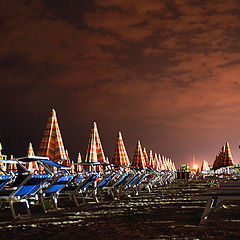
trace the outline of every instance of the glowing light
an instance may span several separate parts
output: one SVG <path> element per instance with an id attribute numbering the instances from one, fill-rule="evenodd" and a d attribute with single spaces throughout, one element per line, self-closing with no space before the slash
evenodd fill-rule
<path id="1" fill-rule="evenodd" d="M 198 169 L 198 165 L 196 164 L 194 164 L 193 167 L 194 170 L 197 170 Z"/>

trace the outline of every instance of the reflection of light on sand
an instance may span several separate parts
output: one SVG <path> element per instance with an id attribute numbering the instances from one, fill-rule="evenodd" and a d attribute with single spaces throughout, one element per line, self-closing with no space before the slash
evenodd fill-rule
<path id="1" fill-rule="evenodd" d="M 240 219 L 232 219 L 230 220 L 224 220 L 224 222 L 240 222 Z"/>
<path id="2" fill-rule="evenodd" d="M 166 220 L 164 221 L 153 221 L 143 222 L 141 223 L 147 224 L 160 223 L 173 223 L 176 221 L 170 220 L 172 221 Z"/>

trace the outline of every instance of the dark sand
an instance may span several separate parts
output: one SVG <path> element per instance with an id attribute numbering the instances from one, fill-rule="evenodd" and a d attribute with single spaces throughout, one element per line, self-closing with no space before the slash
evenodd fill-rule
<path id="1" fill-rule="evenodd" d="M 90 203 L 77 209 L 66 210 L 44 215 L 32 210 L 34 217 L 30 219 L 23 219 L 15 221 L 9 220 L 8 208 L 2 214 L 0 228 L 1 239 L 87 239 L 145 239 L 240 239 L 240 208 L 236 202 L 226 205 L 217 212 L 212 214 L 206 224 L 202 226 L 199 223 L 202 212 L 205 205 L 205 201 L 191 200 L 191 195 L 195 193 L 202 192 L 209 188 L 210 184 L 202 181 L 193 181 L 189 182 L 177 182 L 161 187 L 155 188 L 152 193 L 142 192 L 140 196 L 134 197 L 119 201 L 105 202 L 101 204 Z"/>

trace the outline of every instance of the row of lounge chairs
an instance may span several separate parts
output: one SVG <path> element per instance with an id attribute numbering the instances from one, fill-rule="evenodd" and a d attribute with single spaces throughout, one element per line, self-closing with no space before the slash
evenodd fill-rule
<path id="1" fill-rule="evenodd" d="M 124 197 L 128 196 L 138 195 L 143 188 L 150 192 L 153 187 L 157 185 L 161 185 L 169 183 L 175 179 L 175 173 L 171 171 L 159 171 L 149 168 L 145 169 L 129 168 L 113 168 L 112 165 L 103 165 L 99 163 L 82 163 L 84 169 L 91 169 L 91 171 L 85 170 L 81 172 L 74 174 L 69 173 L 70 168 L 54 162 L 45 157 L 24 157 L 11 160 L 17 164 L 18 172 L 6 172 L 1 169 L 0 184 L 0 199 L 1 207 L 10 206 L 12 217 L 15 219 L 25 216 L 31 216 L 30 204 L 41 205 L 44 213 L 48 213 L 49 211 L 58 210 L 58 199 L 64 199 L 75 204 L 76 208 L 87 202 L 85 198 L 90 197 L 97 203 L 104 201 L 106 197 L 113 200 L 119 200 Z M 40 172 L 36 171 L 31 171 L 26 168 L 26 164 L 32 161 L 36 161 L 43 167 L 44 171 Z M 15 207 L 15 203 L 24 203 L 26 210 L 24 214 L 17 213 Z M 97 168 L 106 169 L 99 172 L 96 171 Z M 52 169 L 57 169 L 56 174 Z"/>

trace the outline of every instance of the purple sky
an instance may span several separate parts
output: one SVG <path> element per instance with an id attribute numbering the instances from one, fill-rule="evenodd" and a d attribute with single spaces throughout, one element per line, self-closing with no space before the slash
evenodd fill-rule
<path id="1" fill-rule="evenodd" d="M 240 30 L 239 0 L 215 0 L 210 1 L 170 0 L 165 1 L 155 0 L 83 0 L 79 1 L 69 0 L 48 1 L 38 0 L 9 0 L 0 2 L 1 13 L 0 18 L 0 77 L 1 101 L 0 140 L 4 148 L 3 152 L 17 156 L 25 155 L 30 140 L 33 144 L 36 153 L 49 115 L 52 108 L 56 110 L 65 146 L 69 151 L 72 159 L 76 160 L 78 151 L 85 157 L 91 123 L 96 120 L 106 156 L 112 158 L 118 130 L 122 132 L 128 154 L 132 159 L 137 139 L 148 149 L 171 158 L 177 166 L 191 160 L 193 153 L 198 161 L 205 160 L 212 162 L 223 144 L 229 140 L 234 160 L 237 164 L 239 160 L 240 90 Z"/>

